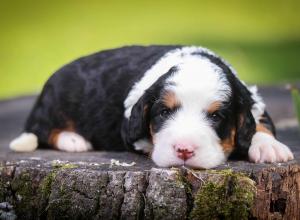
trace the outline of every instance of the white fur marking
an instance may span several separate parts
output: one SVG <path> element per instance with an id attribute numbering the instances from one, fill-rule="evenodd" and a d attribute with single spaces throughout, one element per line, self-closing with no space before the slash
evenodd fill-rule
<path id="1" fill-rule="evenodd" d="M 35 150 L 38 146 L 38 139 L 36 135 L 32 133 L 22 133 L 20 136 L 13 140 L 10 144 L 10 149 L 17 152 L 30 152 Z"/>
<path id="2" fill-rule="evenodd" d="M 257 124 L 258 124 L 261 117 L 264 113 L 265 109 L 265 103 L 263 101 L 262 97 L 258 94 L 257 87 L 255 86 L 252 86 L 248 87 L 248 89 L 251 93 L 252 94 L 252 98 L 255 102 L 253 106 L 252 107 L 251 111 L 256 123 Z"/>
<path id="3" fill-rule="evenodd" d="M 200 111 L 208 107 L 212 102 L 217 101 L 226 101 L 230 97 L 231 93 L 231 88 L 228 83 L 220 68 L 212 63 L 206 59 L 201 59 L 197 58 L 191 59 L 182 64 L 178 64 L 179 71 L 172 76 L 166 81 L 171 84 L 165 89 L 175 92 L 176 96 L 184 106 L 187 105 L 192 106 Z"/>
<path id="4" fill-rule="evenodd" d="M 92 149 L 92 146 L 90 142 L 86 141 L 83 137 L 76 133 L 67 131 L 66 131 L 59 133 L 58 140 L 56 146 L 59 150 L 70 152 L 81 152 L 88 151 Z"/>
<path id="5" fill-rule="evenodd" d="M 256 163 L 261 163 L 268 162 L 266 163 L 281 162 L 286 162 L 286 161 L 294 159 L 294 157 L 292 153 L 288 147 L 275 139 L 274 137 L 268 134 L 262 132 L 258 132 L 253 136 L 251 145 L 249 149 L 248 156 L 249 154 L 249 160 Z"/>
<path id="6" fill-rule="evenodd" d="M 151 152 L 152 148 L 153 150 L 153 144 L 150 143 L 149 140 L 145 139 L 141 139 L 137 141 L 133 144 L 135 149 L 135 150 L 140 151 L 144 151 L 142 152 L 147 153 Z"/>
<path id="7" fill-rule="evenodd" d="M 148 70 L 145 73 L 142 79 L 134 85 L 128 95 L 128 96 L 124 102 L 125 111 L 124 115 L 126 118 L 130 118 L 132 108 L 134 105 L 149 87 L 160 77 L 168 71 L 171 67 L 179 65 L 184 63 L 190 60 L 197 60 L 195 59 L 202 60 L 207 59 L 198 55 L 193 55 L 193 53 L 199 53 L 204 52 L 211 55 L 218 57 L 214 53 L 209 50 L 205 48 L 191 46 L 189 47 L 184 47 L 172 50 L 167 53 L 159 60 Z M 235 74 L 234 68 L 233 70 L 230 65 L 226 63 L 234 74 Z"/>

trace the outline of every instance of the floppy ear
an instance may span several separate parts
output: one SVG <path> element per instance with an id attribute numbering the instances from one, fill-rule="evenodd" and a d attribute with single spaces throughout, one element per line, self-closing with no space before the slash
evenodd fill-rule
<path id="1" fill-rule="evenodd" d="M 235 99 L 236 101 L 235 105 L 237 118 L 236 121 L 236 130 L 237 132 L 235 138 L 235 145 L 236 145 L 235 149 L 230 156 L 230 158 L 247 158 L 249 148 L 251 144 L 252 138 L 256 131 L 256 123 L 252 114 L 251 111 L 254 102 L 251 96 L 251 94 L 247 87 L 240 82 L 239 79 L 235 78 L 234 83 Z"/>
<path id="2" fill-rule="evenodd" d="M 136 141 L 138 140 L 149 136 L 149 124 L 150 118 L 149 113 L 150 105 L 151 105 L 150 101 L 147 97 L 147 93 L 145 95 L 141 97 L 137 103 L 132 107 L 130 118 L 126 119 L 124 119 L 122 131 L 122 135 L 123 139 L 129 147 Z"/>
<path id="3" fill-rule="evenodd" d="M 245 110 L 238 115 L 237 126 L 236 125 L 237 129 L 235 144 L 236 142 L 236 148 L 232 155 L 232 157 L 246 158 L 248 155 L 248 151 L 251 144 L 252 138 L 256 131 L 256 124 L 251 112 L 249 108 L 248 110 Z"/>

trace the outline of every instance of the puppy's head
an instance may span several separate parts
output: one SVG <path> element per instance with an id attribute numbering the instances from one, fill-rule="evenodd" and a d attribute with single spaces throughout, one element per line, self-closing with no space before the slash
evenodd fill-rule
<path id="1" fill-rule="evenodd" d="M 143 95 L 133 107 L 126 128 L 126 135 L 127 143 L 132 144 L 136 143 L 140 140 L 146 138 L 153 143 L 152 155 L 152 159 L 158 166 L 167 167 L 184 165 L 195 168 L 209 168 L 214 167 L 222 163 L 231 155 L 246 155 L 255 129 L 255 122 L 252 116 L 251 111 L 252 102 L 251 95 L 243 84 L 237 79 L 228 66 L 218 59 L 209 56 L 205 58 L 187 61 L 172 68 L 147 89 Z"/>

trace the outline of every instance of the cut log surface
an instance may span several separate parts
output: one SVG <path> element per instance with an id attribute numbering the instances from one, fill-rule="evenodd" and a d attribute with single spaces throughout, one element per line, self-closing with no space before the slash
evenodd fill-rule
<path id="1" fill-rule="evenodd" d="M 291 100 L 288 92 L 281 88 L 262 88 L 262 94 L 275 121 L 278 128 L 278 138 L 292 148 L 296 159 L 287 163 L 256 164 L 245 161 L 230 161 L 214 169 L 206 170 L 193 170 L 185 167 L 173 168 L 158 168 L 148 157 L 126 152 L 120 153 L 110 152 L 65 153 L 52 150 L 40 150 L 30 153 L 15 153 L 8 150 L 8 141 L 18 135 L 35 97 L 28 97 L 0 102 L 0 219 L 173 219 L 300 219 L 300 132 L 293 112 Z"/>

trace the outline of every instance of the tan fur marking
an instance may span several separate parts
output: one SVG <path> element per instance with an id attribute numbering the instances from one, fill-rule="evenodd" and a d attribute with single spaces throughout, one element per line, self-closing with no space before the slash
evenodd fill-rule
<path id="1" fill-rule="evenodd" d="M 268 129 L 262 124 L 257 124 L 256 127 L 256 132 L 261 132 L 269 134 L 273 136 L 272 132 Z"/>
<path id="2" fill-rule="evenodd" d="M 50 133 L 48 140 L 48 144 L 55 148 L 56 148 L 59 134 L 63 131 L 60 129 L 53 129 Z"/>
<path id="3" fill-rule="evenodd" d="M 213 113 L 220 109 L 220 108 L 222 104 L 221 102 L 217 101 L 216 101 L 211 104 L 210 105 L 207 111 L 209 113 Z"/>
<path id="4" fill-rule="evenodd" d="M 237 130 L 233 129 L 232 128 L 230 137 L 227 138 L 221 141 L 221 144 L 225 153 L 229 153 L 232 152 L 235 146 L 235 137 L 236 131 Z"/>
<path id="5" fill-rule="evenodd" d="M 169 91 L 164 94 L 162 99 L 165 106 L 169 108 L 169 109 L 173 109 L 179 106 L 180 104 L 180 103 L 176 96 L 174 92 L 171 92 Z"/>
<path id="6" fill-rule="evenodd" d="M 74 125 L 73 121 L 67 121 L 66 123 L 66 127 L 62 129 L 53 129 L 50 133 L 49 137 L 48 138 L 48 144 L 52 146 L 53 148 L 57 149 L 57 143 L 59 134 L 64 131 L 75 131 L 74 126 Z"/>

